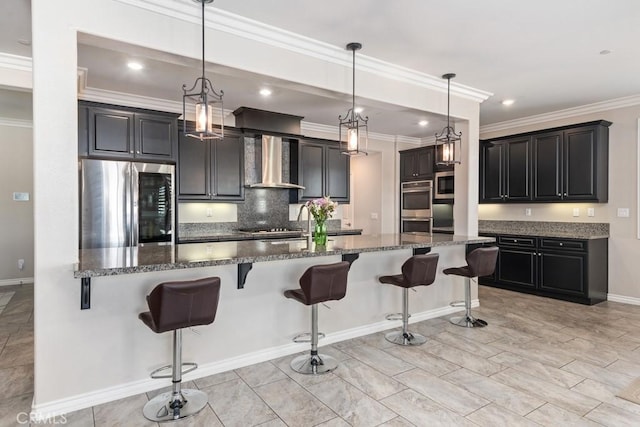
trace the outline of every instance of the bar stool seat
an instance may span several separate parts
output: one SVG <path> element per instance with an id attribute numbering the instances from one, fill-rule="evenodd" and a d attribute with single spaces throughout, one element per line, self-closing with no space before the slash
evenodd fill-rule
<path id="1" fill-rule="evenodd" d="M 420 345 L 427 341 L 425 336 L 408 331 L 408 319 L 410 316 L 408 312 L 408 289 L 418 286 L 426 286 L 430 285 L 435 281 L 437 264 L 439 258 L 439 254 L 426 254 L 424 255 L 415 255 L 408 259 L 401 267 L 402 274 L 394 275 L 382 276 L 378 278 L 379 282 L 396 286 L 403 288 L 403 306 L 402 319 L 403 323 L 402 330 L 388 333 L 385 336 L 386 340 L 395 344 L 409 346 Z M 389 319 L 397 320 L 397 317 L 386 317 Z"/>
<path id="2" fill-rule="evenodd" d="M 311 350 L 309 355 L 302 355 L 295 358 L 291 361 L 291 368 L 298 373 L 315 375 L 329 372 L 337 368 L 337 362 L 333 357 L 318 353 L 318 317 L 317 304 L 332 300 L 341 300 L 346 294 L 347 278 L 350 265 L 346 260 L 338 263 L 313 266 L 308 268 L 299 280 L 300 289 L 291 289 L 284 291 L 284 296 L 311 307 Z"/>
<path id="3" fill-rule="evenodd" d="M 208 399 L 207 394 L 201 391 L 181 388 L 182 374 L 193 371 L 198 366 L 194 363 L 182 363 L 182 328 L 211 324 L 215 319 L 219 299 L 220 287 L 220 277 L 210 277 L 191 281 L 178 281 L 161 283 L 155 287 L 147 297 L 149 312 L 139 313 L 139 319 L 153 331 L 157 333 L 173 331 L 173 363 L 155 370 L 151 374 L 151 378 L 172 378 L 172 391 L 163 393 L 146 403 L 143 409 L 144 416 L 151 421 L 160 422 L 181 419 L 197 413 L 207 405 Z M 160 374 L 160 372 L 171 370 L 170 374 Z M 189 367 L 183 371 L 183 366 Z"/>
<path id="4" fill-rule="evenodd" d="M 484 248 L 477 248 L 466 255 L 467 266 L 447 268 L 443 270 L 443 274 L 465 277 L 465 299 L 464 303 L 465 309 L 465 316 L 457 316 L 450 318 L 450 322 L 458 326 L 471 328 L 487 326 L 487 322 L 481 319 L 474 318 L 471 313 L 471 297 L 470 292 L 471 282 L 471 278 L 475 278 L 490 275 L 494 272 L 499 249 L 498 247 L 488 247 Z M 460 303 L 453 302 L 451 306 L 459 306 Z"/>

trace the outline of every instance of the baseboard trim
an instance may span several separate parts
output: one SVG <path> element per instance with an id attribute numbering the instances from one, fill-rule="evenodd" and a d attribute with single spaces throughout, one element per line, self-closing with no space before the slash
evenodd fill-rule
<path id="1" fill-rule="evenodd" d="M 0 286 L 19 285 L 26 284 L 30 284 L 34 282 L 34 278 L 32 277 L 25 277 L 27 278 L 7 279 L 0 279 Z"/>
<path id="2" fill-rule="evenodd" d="M 610 301 L 629 304 L 636 305 L 640 305 L 640 298 L 630 297 L 621 295 L 611 294 L 607 294 L 607 300 Z"/>
<path id="3" fill-rule="evenodd" d="M 40 420 L 117 400 L 171 385 L 170 380 L 154 380 L 149 378 L 62 399 L 38 405 L 33 404 L 31 415 L 33 419 Z M 297 353 L 308 348 L 308 344 L 302 343 L 291 343 L 284 345 L 278 346 L 211 363 L 200 365 L 197 370 L 183 377 L 184 382 L 255 364 Z M 401 321 L 384 321 L 327 334 L 321 342 L 322 346 L 401 326 Z M 414 314 L 410 317 L 410 323 L 417 322 L 450 314 L 462 310 L 457 307 L 447 306 Z M 479 307 L 478 300 L 472 300 L 472 307 Z"/>

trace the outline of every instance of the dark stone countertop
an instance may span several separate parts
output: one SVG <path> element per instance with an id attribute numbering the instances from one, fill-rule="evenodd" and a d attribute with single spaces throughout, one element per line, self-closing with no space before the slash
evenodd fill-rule
<path id="1" fill-rule="evenodd" d="M 299 258 L 327 256 L 403 249 L 426 248 L 444 246 L 456 246 L 475 243 L 485 243 L 495 241 L 494 237 L 460 236 L 444 234 L 424 235 L 398 234 L 382 234 L 380 235 L 355 235 L 335 236 L 330 239 L 325 247 L 308 249 L 306 239 L 253 240 L 150 246 L 115 248 L 89 249 L 80 250 L 79 255 L 80 261 L 78 269 L 74 273 L 74 278 L 105 276 L 224 265 L 283 260 Z"/>
<path id="2" fill-rule="evenodd" d="M 294 238 L 303 236 L 303 231 L 291 231 L 291 233 L 281 234 L 274 236 L 244 233 L 235 231 L 226 232 L 222 231 L 220 232 L 211 232 L 201 236 L 193 236 L 181 238 L 178 239 L 178 243 L 200 243 L 226 241 L 260 240 L 265 239 Z M 328 230 L 328 236 L 349 235 L 362 234 L 362 229 L 341 229 L 339 230 Z"/>

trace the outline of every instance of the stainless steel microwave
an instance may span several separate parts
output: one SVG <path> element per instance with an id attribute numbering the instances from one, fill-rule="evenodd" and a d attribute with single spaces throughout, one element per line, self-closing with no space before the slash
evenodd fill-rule
<path id="1" fill-rule="evenodd" d="M 435 187 L 434 194 L 434 199 L 454 199 L 454 179 L 455 179 L 453 171 L 448 171 L 446 172 L 436 172 L 434 178 Z"/>

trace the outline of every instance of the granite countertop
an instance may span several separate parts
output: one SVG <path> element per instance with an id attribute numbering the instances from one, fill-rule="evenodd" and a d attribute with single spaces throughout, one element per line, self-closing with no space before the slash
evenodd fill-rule
<path id="1" fill-rule="evenodd" d="M 488 235 L 511 235 L 524 236 L 551 237 L 567 239 L 601 239 L 609 237 L 609 223 L 588 223 L 566 222 L 526 221 L 498 221 L 480 220 L 478 228 L 479 234 Z"/>
<path id="2" fill-rule="evenodd" d="M 445 234 L 423 235 L 399 234 L 383 234 L 381 235 L 355 235 L 335 236 L 329 239 L 326 247 L 308 249 L 306 239 L 253 240 L 200 243 L 191 243 L 172 245 L 90 249 L 79 250 L 80 266 L 74 273 L 74 278 L 105 276 L 212 266 L 282 260 L 309 257 L 326 256 L 391 250 L 448 246 L 494 242 L 494 237 L 458 236 Z"/>
<path id="3" fill-rule="evenodd" d="M 178 239 L 178 243 L 188 243 L 209 242 L 228 241 L 259 240 L 267 238 L 271 239 L 284 238 L 290 238 L 301 237 L 304 232 L 302 231 L 292 231 L 285 235 L 281 234 L 276 237 L 274 236 L 249 234 L 236 231 L 222 231 L 218 232 L 209 232 L 205 235 L 184 237 Z M 363 229 L 340 229 L 338 230 L 328 230 L 328 236 L 361 234 Z"/>

